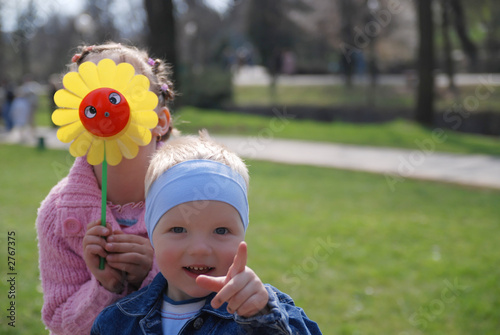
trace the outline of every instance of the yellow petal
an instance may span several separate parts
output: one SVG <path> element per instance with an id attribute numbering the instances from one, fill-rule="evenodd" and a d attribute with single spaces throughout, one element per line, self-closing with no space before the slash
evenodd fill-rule
<path id="1" fill-rule="evenodd" d="M 148 78 L 143 75 L 137 75 L 133 77 L 128 86 L 122 93 L 126 98 L 129 104 L 132 109 L 136 109 L 145 99 L 149 88 L 149 82 Z M 145 108 L 140 108 L 143 109 Z"/>
<path id="2" fill-rule="evenodd" d="M 89 89 L 89 90 L 93 90 L 102 87 L 100 83 L 96 65 L 92 62 L 88 61 L 80 65 L 78 71 L 82 79 L 86 85 Z"/>
<path id="3" fill-rule="evenodd" d="M 117 65 L 116 75 L 114 81 L 114 88 L 119 91 L 121 92 L 125 90 L 128 86 L 135 73 L 135 69 L 134 68 L 131 64 L 127 63 L 121 63 Z"/>
<path id="4" fill-rule="evenodd" d="M 125 158 L 130 159 L 134 158 L 138 153 L 139 149 L 136 143 L 126 134 L 118 139 L 116 141 L 122 153 Z"/>
<path id="5" fill-rule="evenodd" d="M 150 130 L 133 123 L 130 123 L 130 124 L 126 133 L 135 143 L 141 146 L 147 145 L 151 140 L 152 136 L 151 137 L 151 132 Z"/>
<path id="6" fill-rule="evenodd" d="M 99 79 L 102 86 L 103 87 L 107 87 L 112 88 L 114 85 L 114 81 L 116 73 L 116 65 L 113 60 L 109 59 L 104 59 L 98 62 L 97 68 Z"/>
<path id="7" fill-rule="evenodd" d="M 52 120 L 56 125 L 61 126 L 69 124 L 75 122 L 79 120 L 79 111 L 76 109 L 56 109 L 52 114 Z"/>
<path id="8" fill-rule="evenodd" d="M 145 96 L 145 98 L 141 103 L 141 109 L 146 110 L 154 110 L 156 107 L 158 103 L 158 96 L 154 93 L 150 91 L 148 91 Z"/>
<path id="9" fill-rule="evenodd" d="M 131 95 L 124 95 L 127 100 L 129 104 L 130 109 L 134 111 L 141 110 L 154 110 L 158 103 L 158 99 L 157 95 L 150 91 L 143 91 L 142 88 L 138 88 L 137 94 Z"/>
<path id="10" fill-rule="evenodd" d="M 85 131 L 76 138 L 71 144 L 69 150 L 70 154 L 75 157 L 79 157 L 84 156 L 87 152 L 92 143 L 94 138 L 92 134 L 86 131 Z"/>
<path id="11" fill-rule="evenodd" d="M 117 140 L 107 140 L 106 142 L 105 140 L 106 150 L 106 159 L 109 164 L 114 166 L 115 165 L 119 164 L 122 159 L 122 155 L 119 147 L 116 141 Z"/>
<path id="12" fill-rule="evenodd" d="M 104 140 L 96 138 L 95 138 L 91 145 L 87 155 L 87 160 L 89 164 L 93 165 L 97 165 L 102 163 L 104 158 Z"/>
<path id="13" fill-rule="evenodd" d="M 76 109 L 78 109 L 82 100 L 81 98 L 75 95 L 64 89 L 59 89 L 54 95 L 54 100 L 57 106 L 61 108 Z"/>
<path id="14" fill-rule="evenodd" d="M 76 95 L 83 99 L 90 91 L 90 90 L 84 82 L 81 77 L 79 73 L 75 72 L 69 72 L 64 76 L 63 80 L 63 84 L 66 89 Z"/>
<path id="15" fill-rule="evenodd" d="M 145 75 L 139 74 L 135 76 L 134 76 L 126 89 L 126 91 L 133 90 L 138 88 L 142 88 L 144 91 L 148 91 L 150 83 L 148 78 Z"/>
<path id="16" fill-rule="evenodd" d="M 86 131 L 83 125 L 80 121 L 67 125 L 63 126 L 57 131 L 57 137 L 61 142 L 65 143 L 69 143 L 83 132 Z"/>
<path id="17" fill-rule="evenodd" d="M 158 123 L 158 116 L 156 112 L 150 110 L 148 111 L 144 111 L 132 112 L 131 115 L 132 118 L 131 121 L 137 124 L 146 128 L 151 129 L 155 127 Z"/>

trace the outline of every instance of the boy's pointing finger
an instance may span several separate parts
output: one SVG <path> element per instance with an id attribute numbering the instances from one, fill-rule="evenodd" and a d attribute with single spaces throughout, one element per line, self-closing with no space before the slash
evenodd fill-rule
<path id="1" fill-rule="evenodd" d="M 226 283 L 226 276 L 220 277 L 214 277 L 202 275 L 199 275 L 196 279 L 196 284 L 202 288 L 215 292 L 219 292 L 224 286 Z"/>
<path id="2" fill-rule="evenodd" d="M 247 263 L 248 251 L 246 241 L 245 243 L 244 241 L 239 244 L 237 252 L 232 264 L 228 272 L 228 276 L 231 278 L 244 271 Z"/>

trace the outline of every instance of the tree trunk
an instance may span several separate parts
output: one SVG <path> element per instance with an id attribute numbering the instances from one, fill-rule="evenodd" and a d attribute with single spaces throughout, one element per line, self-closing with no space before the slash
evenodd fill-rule
<path id="1" fill-rule="evenodd" d="M 4 37 L 3 30 L 3 24 L 2 20 L 3 16 L 1 14 L 0 17 L 0 50 L 2 50 L 2 52 L 0 52 L 0 85 L 3 85 L 3 81 L 5 78 L 5 73 L 6 73 L 4 65 L 4 54 L 6 49 L 4 45 L 4 40 L 3 35 Z M 0 0 L 0 13 L 3 13 L 2 9 L 4 3 Z"/>
<path id="2" fill-rule="evenodd" d="M 179 87 L 178 78 L 177 57 L 176 48 L 174 8 L 172 0 L 144 0 L 144 3 L 147 14 L 149 31 L 148 43 L 152 56 L 155 57 L 164 59 L 172 66 L 173 74 L 172 79 Z"/>
<path id="3" fill-rule="evenodd" d="M 464 51 L 468 57 L 469 61 L 469 68 L 472 72 L 477 70 L 477 48 L 469 37 L 463 8 L 462 4 L 460 0 L 450 0 L 451 9 L 453 10 L 455 19 L 454 21 L 457 34 L 461 42 Z"/>
<path id="4" fill-rule="evenodd" d="M 418 14 L 419 34 L 418 69 L 419 83 L 417 95 L 416 118 L 417 122 L 423 125 L 429 126 L 433 125 L 434 113 L 434 27 L 432 5 L 432 0 L 421 0 L 417 2 Z"/>
<path id="5" fill-rule="evenodd" d="M 454 64 L 452 56 L 452 47 L 450 35 L 450 0 L 442 0 L 441 4 L 442 10 L 442 27 L 444 55 L 444 65 L 445 71 L 449 80 L 448 89 L 455 95 L 458 93 L 454 78 L 455 72 Z"/>
<path id="6" fill-rule="evenodd" d="M 256 46 L 262 60 L 263 65 L 265 66 L 270 77 L 269 96 L 272 102 L 276 102 L 276 86 L 277 78 L 280 73 L 282 64 L 281 60 L 283 49 L 288 46 L 286 40 L 288 40 L 285 19 L 284 0 L 275 0 L 271 1 L 267 0 L 254 0 L 250 2 L 248 17 L 249 22 L 248 31 L 250 38 Z"/>
<path id="7" fill-rule="evenodd" d="M 340 62 L 345 79 L 345 83 L 348 88 L 352 87 L 352 79 L 355 68 L 355 54 L 359 49 L 356 44 L 355 46 L 353 30 L 354 32 L 353 24 L 356 8 L 352 0 L 340 0 L 341 21 L 342 20 L 341 26 L 342 52 L 341 58 Z"/>

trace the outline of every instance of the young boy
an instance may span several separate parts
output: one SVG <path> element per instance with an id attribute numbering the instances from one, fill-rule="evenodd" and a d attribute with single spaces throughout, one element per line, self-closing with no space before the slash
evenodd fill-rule
<path id="1" fill-rule="evenodd" d="M 238 156 L 211 140 L 206 132 L 200 132 L 200 138 L 184 137 L 168 142 L 152 159 L 146 178 L 146 227 L 161 271 L 149 286 L 124 298 L 103 310 L 94 323 L 91 334 L 302 334 L 321 334 L 317 324 L 309 319 L 301 308 L 296 307 L 290 297 L 269 285 L 264 285 L 256 274 L 247 265 L 247 247 L 244 236 L 249 223 L 249 211 L 247 199 L 248 173 L 246 166 Z"/>

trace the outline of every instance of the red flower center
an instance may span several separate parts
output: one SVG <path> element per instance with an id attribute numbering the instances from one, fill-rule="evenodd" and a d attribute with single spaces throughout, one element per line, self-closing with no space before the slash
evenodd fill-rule
<path id="1" fill-rule="evenodd" d="M 87 130 L 94 135 L 101 137 L 110 137 L 119 133 L 127 126 L 130 116 L 130 108 L 128 103 L 123 95 L 115 90 L 110 88 L 98 88 L 87 94 L 82 101 L 79 107 L 79 116 L 82 123 Z"/>

